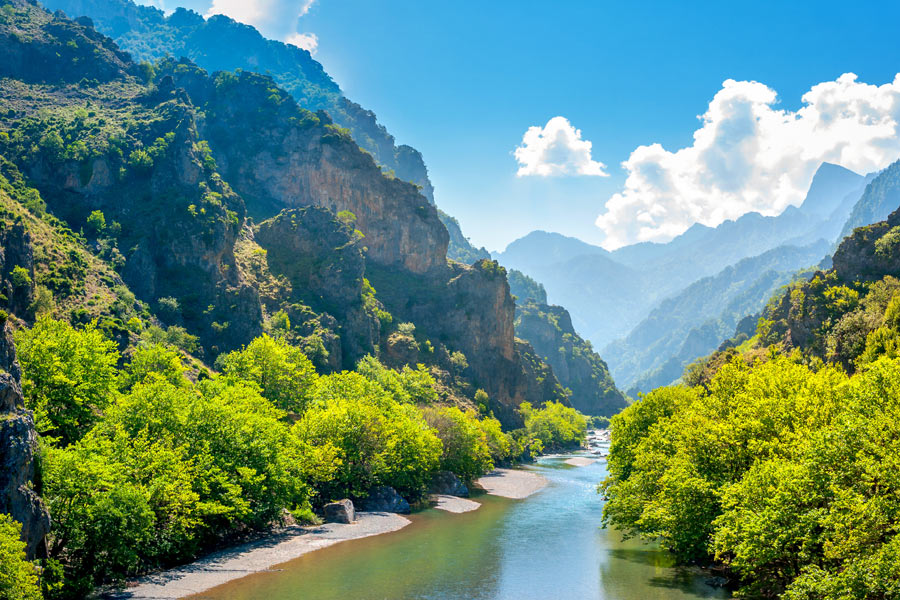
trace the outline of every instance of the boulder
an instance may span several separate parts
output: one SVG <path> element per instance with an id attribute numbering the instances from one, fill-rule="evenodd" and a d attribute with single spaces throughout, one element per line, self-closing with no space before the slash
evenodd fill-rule
<path id="1" fill-rule="evenodd" d="M 326 522 L 332 522 L 348 524 L 355 522 L 355 510 L 352 501 L 348 499 L 344 499 L 324 505 L 324 514 Z"/>
<path id="2" fill-rule="evenodd" d="M 407 514 L 411 512 L 411 508 L 409 504 L 394 488 L 387 486 L 376 486 L 370 491 L 369 495 L 364 502 L 364 510 L 371 512 L 383 512 Z"/>
<path id="3" fill-rule="evenodd" d="M 469 491 L 466 485 L 453 473 L 449 471 L 439 471 L 433 478 L 429 491 L 431 494 L 448 495 L 462 497 L 469 497 Z"/>

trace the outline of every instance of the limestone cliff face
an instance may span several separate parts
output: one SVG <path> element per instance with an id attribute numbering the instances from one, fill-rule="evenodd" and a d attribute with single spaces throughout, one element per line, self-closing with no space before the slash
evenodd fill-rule
<path id="1" fill-rule="evenodd" d="M 590 343 L 579 337 L 573 327 L 569 313 L 562 307 L 530 302 L 525 302 L 517 307 L 516 334 L 531 343 L 536 353 L 551 365 L 560 382 L 572 391 L 571 404 L 584 414 L 611 416 L 626 406 L 625 396 L 615 387 L 606 364 L 593 350 Z"/>
<path id="2" fill-rule="evenodd" d="M 0 334 L 0 411 L 0 512 L 9 514 L 22 525 L 22 538 L 26 545 L 26 551 L 29 558 L 34 558 L 50 528 L 50 518 L 32 484 L 35 473 L 35 456 L 38 446 L 37 437 L 31 412 L 24 409 L 24 403 L 20 385 L 21 371 L 16 356 L 10 325 L 4 320 Z"/>
<path id="3" fill-rule="evenodd" d="M 365 311 L 362 298 L 365 270 L 365 260 L 359 238 L 351 227 L 338 221 L 333 212 L 317 207 L 286 210 L 256 226 L 255 239 L 265 250 L 268 266 L 273 275 L 286 277 L 291 286 L 289 301 L 302 302 L 318 312 L 333 316 L 336 320 L 341 341 L 340 353 L 332 358 L 335 365 L 351 368 L 359 358 L 368 353 L 374 353 L 379 340 L 379 321 Z"/>
<path id="4" fill-rule="evenodd" d="M 246 71 L 235 75 L 219 75 L 213 80 L 197 69 L 180 69 L 173 65 L 161 69 L 202 108 L 206 117 L 200 124 L 200 135 L 210 143 L 221 174 L 243 198 L 251 215 L 259 219 L 271 217 L 282 209 L 316 205 L 336 212 L 351 211 L 356 219 L 356 227 L 364 233 L 368 259 L 379 264 L 420 274 L 442 268 L 445 264 L 449 237 L 434 208 L 415 185 L 383 175 L 370 154 L 360 149 L 347 131 L 335 126 L 324 111 L 314 114 L 300 108 L 289 94 L 272 87 L 272 79 Z"/>
<path id="5" fill-rule="evenodd" d="M 524 400 L 539 405 L 548 400 L 568 403 L 566 394 L 546 366 L 536 368 L 529 359 L 530 345 L 517 345 L 514 327 L 515 305 L 510 295 L 505 270 L 494 261 L 484 259 L 470 266 L 452 262 L 443 271 L 424 276 L 402 276 L 376 268 L 370 271 L 370 278 L 387 308 L 400 320 L 413 322 L 432 339 L 447 345 L 448 349 L 462 352 L 468 360 L 468 375 L 476 387 L 484 389 L 489 395 L 491 408 L 505 425 L 515 427 L 522 423 L 515 410 Z M 538 379 L 547 375 L 542 369 L 549 371 L 549 382 L 545 387 Z"/>
<path id="6" fill-rule="evenodd" d="M 34 264 L 31 237 L 22 223 L 9 223 L 5 221 L 0 221 L 0 285 L 3 293 L 7 298 L 7 305 L 10 312 L 21 318 L 27 318 L 30 305 L 33 299 Z M 27 282 L 18 281 L 12 276 L 13 270 L 18 267 L 25 270 L 29 278 Z"/>

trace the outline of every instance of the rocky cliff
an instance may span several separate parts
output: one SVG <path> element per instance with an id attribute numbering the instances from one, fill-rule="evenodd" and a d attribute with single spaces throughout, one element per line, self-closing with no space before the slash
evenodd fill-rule
<path id="1" fill-rule="evenodd" d="M 517 303 L 515 327 L 517 335 L 527 341 L 534 347 L 534 351 L 550 365 L 561 383 L 571 391 L 571 404 L 581 412 L 591 415 L 612 416 L 627 405 L 624 395 L 616 387 L 606 364 L 593 350 L 589 342 L 584 340 L 575 332 L 568 312 L 564 308 L 530 301 Z"/>
<path id="2" fill-rule="evenodd" d="M 276 332 L 303 346 L 323 370 L 350 368 L 363 353 L 380 354 L 397 366 L 416 360 L 447 374 L 447 385 L 470 397 L 480 387 L 489 393 L 492 407 L 509 425 L 518 423 L 514 409 L 520 402 L 566 398 L 543 372 L 524 363 L 525 349 L 516 349 L 513 304 L 503 268 L 485 259 L 471 266 L 447 262 L 448 234 L 435 209 L 414 185 L 387 174 L 326 113 L 305 110 L 270 77 L 249 72 L 208 74 L 188 60 L 167 60 L 139 68 L 114 52 L 97 51 L 98 72 L 118 69 L 118 76 L 106 82 L 98 77 L 41 87 L 15 78 L 13 69 L 0 84 L 0 149 L 37 189 L 33 209 L 17 208 L 30 219 L 32 231 L 58 222 L 72 254 L 61 262 L 66 268 L 78 264 L 80 276 L 42 271 L 37 278 L 68 306 L 54 306 L 57 315 L 82 321 L 92 314 L 127 347 L 145 328 L 182 326 L 199 339 L 208 364 L 220 353 L 246 343 L 263 331 Z M 81 45 L 105 48 L 111 43 L 95 33 L 88 22 L 75 23 L 46 13 L 29 1 L 15 0 L 12 18 L 0 24 L 0 36 L 21 22 L 39 53 L 49 54 L 58 42 L 48 31 L 62 21 Z M 417 330 L 419 350 L 404 353 L 390 340 L 407 341 L 410 326 Z M 62 284 L 74 282 L 78 292 L 63 296 Z"/>
<path id="3" fill-rule="evenodd" d="M 0 512 L 9 514 L 22 525 L 22 538 L 26 545 L 26 552 L 29 558 L 34 558 L 50 528 L 50 518 L 38 495 L 39 491 L 35 486 L 35 458 L 38 448 L 38 441 L 31 412 L 24 409 L 24 402 L 21 389 L 21 373 L 17 359 L 9 322 L 4 318 L 1 326 L 0 337 Z"/>

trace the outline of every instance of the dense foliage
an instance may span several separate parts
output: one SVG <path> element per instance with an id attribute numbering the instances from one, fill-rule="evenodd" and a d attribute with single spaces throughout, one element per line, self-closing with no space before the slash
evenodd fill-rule
<path id="1" fill-rule="evenodd" d="M 738 359 L 722 367 L 707 389 L 674 387 L 655 390 L 611 420 L 614 434 L 610 454 L 610 479 L 604 484 L 607 497 L 605 521 L 632 533 L 657 538 L 683 562 L 718 560 L 729 566 L 742 583 L 741 593 L 748 597 L 782 597 L 797 600 L 894 597 L 900 587 L 897 557 L 900 483 L 896 467 L 900 429 L 900 360 L 883 357 L 852 378 L 830 366 L 816 372 L 784 356 L 751 366 Z"/>
<path id="2" fill-rule="evenodd" d="M 684 377 L 688 385 L 655 389 L 613 419 L 608 479 L 602 487 L 608 497 L 604 520 L 630 533 L 657 539 L 683 562 L 717 561 L 727 566 L 739 584 L 741 597 L 778 597 L 794 600 L 834 600 L 894 598 L 900 594 L 900 533 L 897 528 L 900 511 L 900 445 L 900 285 L 894 233 L 900 214 L 894 213 L 887 222 L 861 228 L 843 242 L 834 257 L 835 268 L 790 285 L 770 302 L 758 324 L 755 336 L 695 364 Z"/>
<path id="3" fill-rule="evenodd" d="M 0 597 L 10 600 L 39 600 L 41 596 L 38 580 L 37 572 L 34 565 L 25 560 L 25 545 L 19 538 L 21 526 L 8 515 L 0 514 Z"/>
<path id="4" fill-rule="evenodd" d="M 525 403 L 521 409 L 527 428 L 507 435 L 495 418 L 439 403 L 435 383 L 425 368 L 391 370 L 371 356 L 361 360 L 357 371 L 318 375 L 304 354 L 283 340 L 264 335 L 220 360 L 221 373 L 195 380 L 188 355 L 169 345 L 143 342 L 117 367 L 119 351 L 91 324 L 81 328 L 46 317 L 17 333 L 27 406 L 36 411 L 43 431 L 42 495 L 53 517 L 43 581 L 47 598 L 81 598 L 99 583 L 114 581 L 188 558 L 242 530 L 265 528 L 289 511 L 299 518 L 314 519 L 313 510 L 328 501 L 345 497 L 363 500 L 374 486 L 389 485 L 411 500 L 422 498 L 435 472 L 443 468 L 471 481 L 500 464 L 550 448 L 583 442 L 585 420 L 572 409 L 554 403 L 538 410 Z"/>

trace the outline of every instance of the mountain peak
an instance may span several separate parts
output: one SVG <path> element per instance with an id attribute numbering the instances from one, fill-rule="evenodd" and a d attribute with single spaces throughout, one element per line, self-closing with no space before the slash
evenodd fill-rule
<path id="1" fill-rule="evenodd" d="M 806 197 L 800 208 L 805 213 L 826 218 L 838 207 L 844 198 L 864 181 L 864 177 L 850 170 L 835 164 L 826 162 L 821 164 L 813 178 Z"/>

